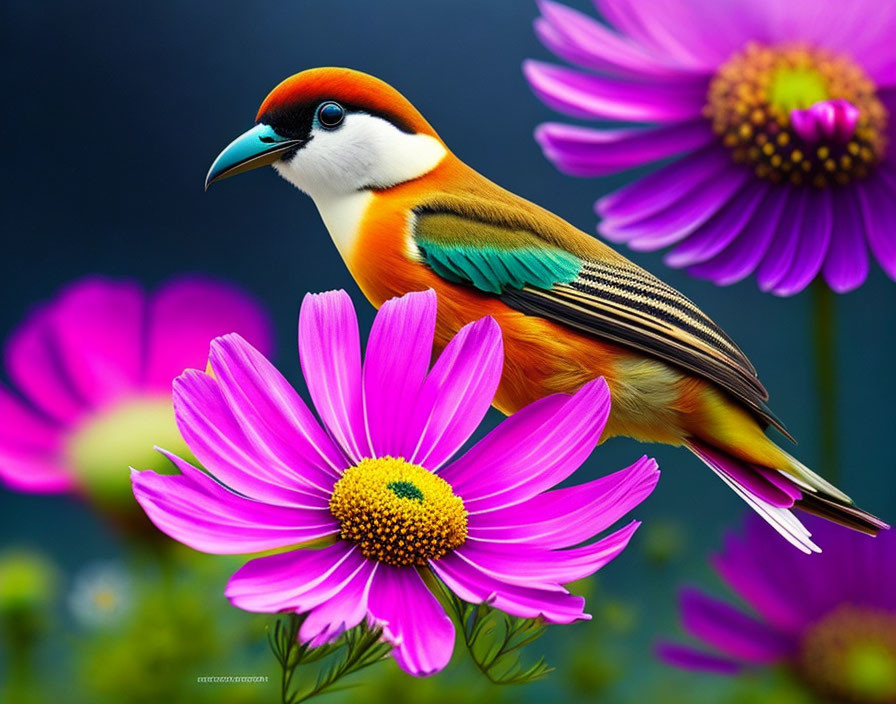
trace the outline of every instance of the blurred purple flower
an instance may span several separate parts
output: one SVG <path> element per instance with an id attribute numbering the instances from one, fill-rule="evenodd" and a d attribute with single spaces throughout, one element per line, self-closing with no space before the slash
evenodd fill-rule
<path id="1" fill-rule="evenodd" d="M 675 157 L 674 162 L 597 201 L 601 235 L 644 252 L 676 245 L 665 257 L 666 264 L 725 286 L 755 273 L 760 289 L 784 296 L 800 292 L 821 272 L 831 289 L 843 293 L 863 284 L 869 269 L 866 245 L 888 275 L 896 280 L 896 169 L 891 135 L 896 104 L 896 3 L 865 0 L 845 3 L 832 0 L 781 2 L 774 0 L 595 0 L 608 25 L 550 0 L 540 0 L 541 17 L 534 23 L 538 37 L 550 51 L 588 72 L 534 61 L 525 62 L 524 72 L 536 94 L 550 107 L 577 118 L 653 125 L 599 129 L 555 123 L 541 124 L 535 134 L 547 157 L 562 171 L 579 176 L 603 176 Z"/>
<path id="2" fill-rule="evenodd" d="M 750 515 L 746 523 L 744 536 L 728 535 L 724 551 L 712 560 L 717 573 L 757 615 L 751 615 L 694 589 L 684 589 L 679 600 L 684 630 L 714 651 L 706 652 L 686 646 L 663 643 L 657 650 L 662 659 L 680 668 L 733 674 L 747 666 L 785 665 L 826 700 L 886 704 L 896 702 L 896 533 L 884 532 L 876 540 L 820 519 L 809 517 L 807 525 L 826 547 L 822 554 L 810 556 L 792 553 L 765 522 Z"/>
<path id="3" fill-rule="evenodd" d="M 171 383 L 187 367 L 206 368 L 209 340 L 219 335 L 238 330 L 266 350 L 271 350 L 271 331 L 265 312 L 247 295 L 229 284 L 194 275 L 174 279 L 149 296 L 137 282 L 92 276 L 78 280 L 61 291 L 53 301 L 37 306 L 7 341 L 4 352 L 7 372 L 19 393 L 0 386 L 0 480 L 9 487 L 24 492 L 52 493 L 75 490 L 114 506 L 122 500 L 133 506 L 127 467 L 156 456 L 152 449 L 158 433 L 177 438 L 171 399 Z"/>
<path id="4" fill-rule="evenodd" d="M 569 594 L 562 585 L 592 574 L 622 551 L 639 523 L 633 522 L 600 540 L 581 545 L 612 525 L 651 492 L 659 476 L 654 460 L 644 457 L 627 469 L 582 485 L 547 491 L 571 475 L 595 448 L 609 413 L 610 395 L 602 378 L 588 384 L 573 396 L 558 394 L 538 401 L 508 419 L 462 455 L 452 460 L 480 423 L 492 401 L 504 365 L 500 331 L 494 319 L 486 318 L 462 328 L 430 369 L 437 300 L 432 290 L 388 300 L 375 318 L 362 364 L 357 318 L 347 293 L 339 291 L 307 296 L 299 314 L 299 347 L 302 369 L 321 424 L 290 385 L 262 355 L 236 334 L 212 342 L 209 374 L 188 370 L 174 384 L 176 419 L 190 449 L 213 477 L 166 452 L 184 474 L 164 477 L 150 471 L 133 473 L 134 493 L 152 521 L 168 535 L 202 552 L 229 554 L 302 547 L 251 560 L 232 576 L 225 593 L 234 605 L 247 611 L 307 613 L 298 637 L 316 647 L 364 621 L 382 627 L 400 666 L 414 676 L 441 671 L 452 655 L 455 627 L 423 578 L 431 572 L 463 601 L 486 602 L 517 617 L 541 617 L 559 624 L 586 618 L 583 599 Z"/>

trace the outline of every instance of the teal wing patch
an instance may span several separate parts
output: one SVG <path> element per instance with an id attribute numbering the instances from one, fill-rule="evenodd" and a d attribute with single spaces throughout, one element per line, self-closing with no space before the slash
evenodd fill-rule
<path id="1" fill-rule="evenodd" d="M 414 239 L 423 261 L 438 275 L 452 282 L 469 284 L 485 292 L 500 294 L 509 289 L 521 289 L 526 286 L 545 289 L 575 280 L 584 264 L 578 257 L 546 242 L 527 230 L 473 220 L 455 213 L 422 211 L 416 214 Z"/>

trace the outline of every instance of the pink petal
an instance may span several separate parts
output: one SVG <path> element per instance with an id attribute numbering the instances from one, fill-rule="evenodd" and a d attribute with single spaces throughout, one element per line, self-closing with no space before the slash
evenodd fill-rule
<path id="1" fill-rule="evenodd" d="M 68 491 L 74 488 L 75 484 L 68 467 L 61 463 L 60 459 L 54 455 L 32 450 L 26 450 L 9 447 L 0 447 L 0 481 L 13 490 L 30 493 L 56 493 Z"/>
<path id="2" fill-rule="evenodd" d="M 360 344 L 357 317 L 350 298 L 343 290 L 316 294 L 307 294 L 302 303 L 299 320 L 299 350 L 303 374 L 316 410 L 335 441 L 339 444 L 353 463 L 372 455 L 364 422 L 362 390 Z"/>
<path id="3" fill-rule="evenodd" d="M 739 673 L 743 668 L 742 664 L 734 660 L 706 653 L 697 649 L 670 643 L 660 643 L 656 649 L 657 657 L 668 664 L 683 669 L 691 671 L 707 671 L 725 675 L 734 675 Z"/>
<path id="4" fill-rule="evenodd" d="M 518 543 L 504 544 L 490 542 L 470 541 L 455 550 L 456 556 L 482 572 L 504 583 L 555 591 L 559 586 L 588 577 L 608 563 L 623 551 L 640 524 L 632 521 L 625 527 L 594 543 L 569 550 L 550 550 Z"/>
<path id="5" fill-rule="evenodd" d="M 885 48 L 876 52 L 877 56 L 873 63 L 866 61 L 863 66 L 877 86 L 879 95 L 886 90 L 892 90 L 896 83 L 896 57 L 893 56 L 889 46 L 889 36 L 884 40 Z"/>
<path id="6" fill-rule="evenodd" d="M 652 492 L 659 478 L 656 461 L 645 456 L 628 468 L 585 484 L 546 492 L 519 504 L 495 511 L 470 515 L 468 527 L 469 540 L 475 542 L 522 543 L 553 549 L 568 547 L 588 540 L 614 523 L 640 503 Z"/>
<path id="7" fill-rule="evenodd" d="M 567 550 L 558 551 L 565 564 L 569 574 L 583 575 L 574 579 L 581 579 L 596 572 L 618 556 L 628 545 L 635 532 L 641 525 L 640 521 L 631 521 L 630 523 L 605 537 L 590 544 Z"/>
<path id="8" fill-rule="evenodd" d="M 450 554 L 436 561 L 431 562 L 430 567 L 452 592 L 461 599 L 470 603 L 487 603 L 509 614 L 522 618 L 542 618 L 553 623 L 571 623 L 577 620 L 590 620 L 591 616 L 583 612 L 585 598 L 571 595 L 563 589 L 551 591 L 505 583 L 488 575 L 477 568 L 462 560 L 456 554 Z"/>
<path id="9" fill-rule="evenodd" d="M 789 559 L 775 554 L 779 542 L 770 529 L 759 551 L 746 540 L 730 535 L 726 537 L 724 551 L 712 560 L 713 566 L 724 581 L 767 622 L 780 630 L 793 632 L 801 629 L 811 616 L 806 610 L 807 605 L 801 581 L 797 576 L 798 570 L 768 570 L 769 561 Z M 780 542 L 796 565 L 802 556 L 794 555 L 789 545 Z M 827 544 L 824 555 L 828 555 Z M 820 559 L 813 556 L 809 560 Z"/>
<path id="10" fill-rule="evenodd" d="M 227 405 L 258 454 L 269 458 L 270 464 L 280 468 L 279 474 L 284 482 L 289 482 L 293 477 L 327 494 L 347 464 L 341 452 L 322 428 L 294 389 L 264 356 L 238 335 L 232 334 L 213 340 L 209 357 L 214 376 Z"/>
<path id="11" fill-rule="evenodd" d="M 765 199 L 757 208 L 743 232 L 719 253 L 705 262 L 693 265 L 687 269 L 688 273 L 694 276 L 708 279 L 721 286 L 733 284 L 753 273 L 771 245 L 783 211 L 788 201 L 790 193 L 785 187 L 770 187 L 765 190 Z"/>
<path id="12" fill-rule="evenodd" d="M 769 291 L 783 278 L 794 259 L 804 225 L 809 198 L 808 189 L 786 186 L 787 196 L 787 203 L 783 211 L 774 237 L 765 256 L 757 269 L 757 282 L 761 290 Z"/>
<path id="13" fill-rule="evenodd" d="M 716 174 L 700 188 L 688 194 L 665 209 L 644 218 L 623 223 L 613 220 L 604 221 L 600 227 L 601 235 L 614 242 L 624 242 L 637 251 L 653 251 L 676 243 L 695 234 L 734 199 L 751 178 L 749 171 L 733 167 L 720 174 Z"/>
<path id="14" fill-rule="evenodd" d="M 831 231 L 831 242 L 823 264 L 823 274 L 829 286 L 838 293 L 844 293 L 858 288 L 866 279 L 869 269 L 868 255 L 865 243 L 865 234 L 862 216 L 855 192 L 847 189 L 837 189 L 833 194 L 833 221 Z"/>
<path id="15" fill-rule="evenodd" d="M 829 188 L 811 193 L 805 213 L 803 226 L 800 231 L 797 249 L 789 269 L 775 284 L 771 291 L 776 295 L 787 296 L 800 292 L 819 274 L 827 252 L 831 237 L 833 217 L 831 192 Z"/>
<path id="16" fill-rule="evenodd" d="M 287 610 L 302 613 L 310 610 L 332 599 L 368 569 L 368 562 L 361 556 L 357 546 L 345 541 L 340 541 L 321 549 L 298 549 L 253 559 L 240 568 L 230 579 L 224 594 L 236 607 L 252 612 L 273 613 Z"/>
<path id="17" fill-rule="evenodd" d="M 337 638 L 344 632 L 360 624 L 368 613 L 369 595 L 379 563 L 366 559 L 362 566 L 338 592 L 330 599 L 313 608 L 308 614 L 300 629 L 299 638 L 302 642 L 308 642 L 311 647 L 318 647 Z"/>
<path id="18" fill-rule="evenodd" d="M 434 291 L 429 290 L 392 299 L 383 304 L 374 321 L 367 344 L 363 369 L 365 414 L 372 447 L 376 456 L 410 457 L 419 438 L 407 435 L 411 415 L 430 366 L 436 317 L 436 296 Z"/>
<path id="19" fill-rule="evenodd" d="M 198 275 L 190 275 L 171 280 L 153 295 L 149 303 L 146 382 L 150 389 L 168 392 L 174 378 L 188 368 L 205 370 L 210 341 L 221 335 L 234 332 L 238 333 L 266 355 L 274 350 L 272 326 L 264 310 L 259 303 L 245 292 L 225 282 Z"/>
<path id="20" fill-rule="evenodd" d="M 409 420 L 409 435 L 416 440 L 416 446 L 408 459 L 413 463 L 435 470 L 454 455 L 469 438 L 479 425 L 490 407 L 499 383 L 504 361 L 501 331 L 494 319 L 488 317 L 464 326 L 445 348 L 424 382 Z"/>
<path id="21" fill-rule="evenodd" d="M 896 207 L 893 202 L 896 197 L 896 177 L 891 185 L 882 173 L 876 178 L 871 178 L 855 185 L 859 205 L 863 218 L 865 233 L 869 248 L 881 267 L 891 279 L 896 280 L 896 233 L 894 233 L 893 224 L 896 220 Z"/>
<path id="22" fill-rule="evenodd" d="M 896 7 L 873 0 L 860 0 L 845 5 L 829 2 L 807 3 L 781 3 L 776 0 L 737 0 L 721 3 L 716 0 L 596 0 L 598 9 L 614 28 L 630 37 L 646 51 L 664 60 L 673 60 L 687 66 L 712 70 L 748 41 L 770 44 L 784 43 L 818 45 L 838 53 L 849 53 L 879 82 L 893 80 L 894 72 L 885 70 L 892 55 L 887 40 L 896 29 Z M 868 16 L 875 16 L 875 23 L 868 23 Z"/>
<path id="23" fill-rule="evenodd" d="M 181 471 L 183 475 L 159 475 L 153 471 L 131 472 L 135 498 L 155 525 L 169 536 L 197 550 L 217 554 L 241 554 L 277 548 L 315 540 L 338 532 L 338 524 L 325 506 L 317 509 L 276 506 L 251 499 L 230 491 L 187 462 L 169 453 L 164 453 Z"/>
<path id="24" fill-rule="evenodd" d="M 229 408 L 216 381 L 205 373 L 189 370 L 174 381 L 174 409 L 178 427 L 185 441 L 202 466 L 225 485 L 249 497 L 270 503 L 291 506 L 319 506 L 327 503 L 330 492 L 319 489 L 300 479 L 296 471 L 272 460 L 270 454 L 257 446 L 246 435 Z"/>
<path id="25" fill-rule="evenodd" d="M 688 589 L 681 593 L 681 610 L 684 629 L 690 634 L 731 657 L 755 664 L 770 664 L 787 658 L 792 655 L 796 645 L 790 638 L 770 627 L 744 614 L 725 603 L 707 596 L 696 590 Z"/>
<path id="26" fill-rule="evenodd" d="M 720 252 L 741 234 L 764 198 L 768 186 L 756 179 L 749 182 L 712 217 L 664 257 L 664 263 L 673 268 L 679 268 L 699 263 L 711 258 Z"/>
<path id="27" fill-rule="evenodd" d="M 144 318 L 146 299 L 143 289 L 134 281 L 114 281 L 98 278 L 87 278 L 78 281 L 61 294 L 53 306 L 51 315 L 58 359 L 74 392 L 90 406 L 97 407 L 131 394 L 143 384 Z"/>
<path id="28" fill-rule="evenodd" d="M 836 54 L 846 54 L 860 65 L 880 85 L 884 82 L 894 80 L 892 71 L 886 72 L 887 60 L 892 58 L 892 45 L 887 41 L 896 31 L 896 14 L 891 3 L 880 3 L 875 0 L 856 0 L 847 4 L 831 2 L 803 3 L 781 3 L 770 0 L 755 2 L 740 0 L 738 8 L 731 11 L 733 16 L 756 15 L 764 17 L 767 27 L 768 43 L 779 43 L 783 41 L 793 44 L 820 46 Z M 872 15 L 875 22 L 867 22 Z"/>
<path id="29" fill-rule="evenodd" d="M 544 398 L 510 417 L 442 472 L 442 476 L 464 500 L 467 510 L 472 514 L 495 510 L 523 502 L 566 479 L 581 465 L 598 443 L 610 411 L 610 395 L 604 380 L 600 378 L 585 385 L 571 397 L 559 395 Z"/>
<path id="30" fill-rule="evenodd" d="M 695 70 L 713 71 L 734 52 L 750 40 L 761 41 L 768 38 L 766 30 L 768 13 L 754 11 L 755 6 L 745 2 L 737 3 L 736 8 L 727 3 L 720 3 L 715 0 L 596 0 L 598 10 L 616 29 L 630 36 L 653 55 Z"/>
<path id="31" fill-rule="evenodd" d="M 605 25 L 586 15 L 556 2 L 541 0 L 538 5 L 543 17 L 536 20 L 536 33 L 547 48 L 562 58 L 587 68 L 627 76 L 640 81 L 704 81 L 708 72 L 695 72 L 678 65 L 667 57 L 650 52 L 631 39 L 615 32 Z"/>
<path id="32" fill-rule="evenodd" d="M 862 14 L 857 23 L 861 46 L 855 51 L 863 67 L 878 87 L 879 92 L 893 87 L 896 83 L 896 56 L 892 50 L 892 36 L 896 28 L 896 6 L 889 4 L 882 6 L 873 0 L 867 0 L 876 20 L 873 26 L 867 22 L 868 14 Z"/>
<path id="33" fill-rule="evenodd" d="M 638 122 L 667 122 L 684 121 L 700 117 L 705 100 L 705 85 L 652 85 L 649 90 L 635 83 L 595 75 L 564 67 L 527 59 L 523 65 L 523 72 L 535 94 L 549 107 L 572 116 L 587 119 L 611 119 Z"/>
<path id="34" fill-rule="evenodd" d="M 596 212 L 614 227 L 630 224 L 662 211 L 699 190 L 733 169 L 729 155 L 715 145 L 711 145 L 663 167 L 600 199 L 596 204 Z"/>
<path id="35" fill-rule="evenodd" d="M 370 594 L 369 609 L 372 620 L 383 627 L 384 637 L 395 645 L 394 656 L 399 666 L 411 675 L 426 676 L 442 670 L 449 663 L 453 650 L 455 635 L 454 625 L 414 568 L 398 568 L 380 563 Z"/>
<path id="36" fill-rule="evenodd" d="M 891 610 L 896 608 L 896 575 L 894 555 L 896 536 L 892 531 L 882 532 L 878 539 L 873 539 L 817 517 L 807 515 L 804 520 L 816 539 L 825 549 L 821 555 L 795 555 L 789 545 L 779 540 L 771 528 L 756 516 L 750 515 L 745 523 L 744 537 L 729 535 L 723 553 L 712 562 L 730 586 L 768 622 L 783 632 L 798 633 L 840 604 L 847 602 Z"/>
<path id="37" fill-rule="evenodd" d="M 576 176 L 599 176 L 613 173 L 681 154 L 703 146 L 714 140 L 714 135 L 704 119 L 654 128 L 631 128 L 608 130 L 596 130 L 591 128 L 559 123 L 544 123 L 537 128 L 535 135 L 546 156 L 563 172 Z"/>
<path id="38" fill-rule="evenodd" d="M 53 311 L 51 305 L 35 309 L 7 341 L 4 352 L 7 369 L 11 379 L 29 400 L 40 410 L 58 422 L 65 424 L 74 424 L 89 408 L 87 402 L 78 395 L 68 374 L 60 359 L 61 351 L 55 328 Z"/>
<path id="39" fill-rule="evenodd" d="M 60 449 L 62 429 L 60 425 L 42 415 L 7 389 L 0 387 L 0 448 L 11 448 L 37 450 L 48 452 L 56 452 Z"/>

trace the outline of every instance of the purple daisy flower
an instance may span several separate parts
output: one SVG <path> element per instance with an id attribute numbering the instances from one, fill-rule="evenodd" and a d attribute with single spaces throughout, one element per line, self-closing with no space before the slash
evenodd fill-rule
<path id="1" fill-rule="evenodd" d="M 743 537 L 729 534 L 723 552 L 712 560 L 717 573 L 755 612 L 755 617 L 692 588 L 682 591 L 680 605 L 684 629 L 712 649 L 711 653 L 685 646 L 662 644 L 657 651 L 664 660 L 680 668 L 733 674 L 747 666 L 786 666 L 814 691 L 828 700 L 868 704 L 896 703 L 896 535 L 888 531 L 873 539 L 811 516 L 807 525 L 825 544 L 822 555 L 807 556 L 793 553 L 762 520 L 749 516 Z"/>
<path id="2" fill-rule="evenodd" d="M 594 573 L 623 550 L 639 523 L 633 522 L 597 542 L 588 542 L 648 496 L 659 478 L 655 461 L 644 457 L 627 469 L 582 485 L 550 490 L 572 474 L 595 448 L 609 413 L 610 396 L 602 378 L 588 384 L 573 396 L 558 394 L 538 401 L 508 419 L 459 457 L 454 458 L 484 417 L 496 391 L 503 365 L 501 333 L 494 319 L 486 318 L 462 328 L 430 369 L 437 301 L 432 290 L 389 300 L 375 318 L 362 364 L 357 318 L 347 293 L 337 291 L 306 296 L 299 317 L 299 346 L 302 368 L 320 423 L 291 386 L 262 355 L 236 334 L 212 342 L 209 374 L 188 370 L 174 384 L 176 417 L 187 444 L 212 477 L 170 453 L 183 475 L 165 477 L 150 471 L 133 473 L 134 494 L 153 522 L 168 535 L 200 551 L 227 555 L 302 546 L 251 560 L 233 575 L 224 593 L 235 606 L 249 611 L 307 613 L 298 637 L 316 647 L 364 621 L 381 627 L 401 668 L 414 675 L 432 674 L 447 665 L 454 647 L 454 626 L 422 576 L 434 575 L 461 599 L 474 603 L 487 602 L 508 613 L 562 624 L 586 618 L 583 599 L 569 594 L 562 585 Z"/>
<path id="3" fill-rule="evenodd" d="M 127 465 L 149 466 L 157 457 L 152 448 L 161 438 L 181 446 L 174 420 L 171 398 L 171 381 L 187 367 L 206 367 L 208 344 L 215 336 L 237 330 L 266 350 L 272 348 L 269 321 L 257 302 L 229 284 L 192 275 L 172 280 L 150 295 L 134 280 L 115 280 L 92 276 L 78 280 L 61 291 L 54 300 L 36 307 L 6 342 L 4 353 L 7 372 L 18 393 L 0 385 L 0 480 L 9 487 L 24 492 L 49 493 L 71 491 L 82 492 L 108 508 L 134 507 Z"/>
<path id="4" fill-rule="evenodd" d="M 784 296 L 802 291 L 820 272 L 833 291 L 846 292 L 863 284 L 869 269 L 867 248 L 890 277 L 896 279 L 896 171 L 892 133 L 896 102 L 895 3 L 865 0 L 846 3 L 829 0 L 782 2 L 775 0 L 594 0 L 608 25 L 550 0 L 540 0 L 536 31 L 543 44 L 555 54 L 588 72 L 529 60 L 523 70 L 534 91 L 548 106 L 577 118 L 625 122 L 623 128 L 599 129 L 555 123 L 541 124 L 535 134 L 547 157 L 562 171 L 579 176 L 602 176 L 676 157 L 674 162 L 596 202 L 601 235 L 642 252 L 674 246 L 664 259 L 668 265 L 725 286 L 755 273 L 760 289 Z"/>

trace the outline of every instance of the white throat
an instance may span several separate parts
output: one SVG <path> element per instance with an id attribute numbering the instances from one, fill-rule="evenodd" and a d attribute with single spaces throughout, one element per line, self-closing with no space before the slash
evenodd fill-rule
<path id="1" fill-rule="evenodd" d="M 364 213 L 373 198 L 373 189 L 383 189 L 418 178 L 434 169 L 448 152 L 436 138 L 423 134 L 410 134 L 399 129 L 389 121 L 366 113 L 349 113 L 336 129 L 327 129 L 316 125 L 312 130 L 310 141 L 289 160 L 273 164 L 279 174 L 313 199 L 341 255 L 346 259 L 353 249 Z"/>

